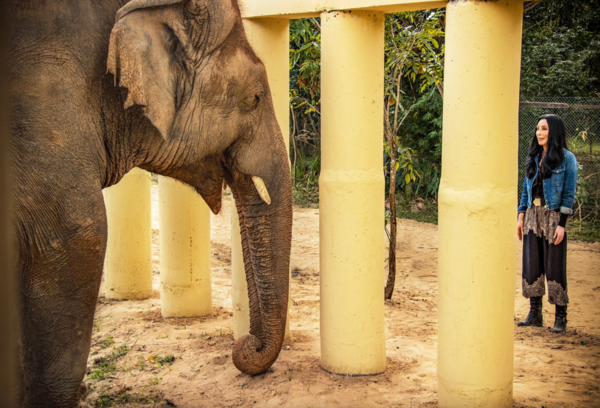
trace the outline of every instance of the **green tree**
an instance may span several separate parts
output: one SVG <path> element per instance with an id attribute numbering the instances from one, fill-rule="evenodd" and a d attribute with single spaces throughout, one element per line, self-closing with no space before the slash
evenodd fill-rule
<path id="1" fill-rule="evenodd" d="M 319 19 L 311 18 L 310 19 L 290 20 L 290 78 L 291 138 L 293 151 L 292 156 L 293 180 L 295 186 L 298 179 L 302 179 L 306 184 L 303 188 L 309 188 L 310 184 L 317 185 L 310 179 L 318 175 L 320 168 L 320 106 L 321 102 L 320 91 L 321 34 Z"/>
<path id="2" fill-rule="evenodd" d="M 396 239 L 396 193 L 398 171 L 402 172 L 406 188 L 422 177 L 414 165 L 415 150 L 403 143 L 404 123 L 413 110 L 427 104 L 436 92 L 443 97 L 443 77 L 444 45 L 439 42 L 444 39 L 443 24 L 444 10 L 427 10 L 422 12 L 411 12 L 391 14 L 386 17 L 385 50 L 385 72 L 384 131 L 385 135 L 384 152 L 389 158 L 389 164 L 385 163 L 384 170 L 389 176 L 389 189 L 388 200 L 390 204 L 389 224 L 390 226 L 389 239 L 388 277 L 385 289 L 385 299 L 391 299 L 395 283 L 396 267 L 395 257 Z"/>
<path id="3" fill-rule="evenodd" d="M 521 79 L 521 98 L 529 98 L 547 96 L 563 96 L 567 97 L 586 96 L 597 96 L 600 84 L 600 0 L 546 0 L 542 2 L 526 2 L 524 16 Z"/>

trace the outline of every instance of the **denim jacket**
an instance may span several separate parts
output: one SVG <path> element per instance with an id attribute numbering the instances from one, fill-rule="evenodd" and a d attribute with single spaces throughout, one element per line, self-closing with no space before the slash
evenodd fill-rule
<path id="1" fill-rule="evenodd" d="M 573 212 L 572 208 L 575 200 L 575 192 L 576 188 L 578 164 L 574 154 L 565 149 L 563 162 L 553 170 L 550 178 L 543 180 L 544 199 L 548 210 L 556 210 L 560 209 L 561 213 L 571 215 Z M 518 212 L 524 212 L 532 206 L 532 188 L 535 178 L 538 174 L 538 162 L 539 158 L 536 158 L 536 175 L 532 178 L 525 178 L 523 185 L 523 190 Z"/>

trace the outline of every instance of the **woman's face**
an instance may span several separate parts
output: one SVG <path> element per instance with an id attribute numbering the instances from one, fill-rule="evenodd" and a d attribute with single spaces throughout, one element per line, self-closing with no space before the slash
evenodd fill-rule
<path id="1" fill-rule="evenodd" d="M 538 144 L 544 148 L 544 150 L 546 150 L 548 146 L 549 131 L 549 127 L 546 119 L 541 119 L 538 123 L 538 124 L 536 128 L 536 135 L 538 142 Z"/>

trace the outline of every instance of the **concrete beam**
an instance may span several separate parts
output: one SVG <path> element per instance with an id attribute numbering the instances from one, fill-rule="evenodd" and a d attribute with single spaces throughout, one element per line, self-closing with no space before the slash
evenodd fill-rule
<path id="1" fill-rule="evenodd" d="M 283 1 L 261 0 L 239 0 L 243 18 L 263 18 L 276 17 L 293 19 L 311 17 L 319 17 L 321 12 L 340 10 L 369 10 L 387 13 L 420 10 L 446 7 L 447 1 L 415 0 L 305 0 Z"/>

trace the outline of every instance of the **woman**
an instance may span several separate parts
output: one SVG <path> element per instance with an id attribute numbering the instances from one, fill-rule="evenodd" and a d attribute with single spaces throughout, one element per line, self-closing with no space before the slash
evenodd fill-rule
<path id="1" fill-rule="evenodd" d="M 522 197 L 518 208 L 519 216 L 517 231 L 519 239 L 523 241 L 523 296 L 530 299 L 530 311 L 526 319 L 517 326 L 543 326 L 542 297 L 545 293 L 544 274 L 548 283 L 548 301 L 556 306 L 555 321 L 552 333 L 566 332 L 568 302 L 566 272 L 567 240 L 565 229 L 567 217 L 573 213 L 578 166 L 575 156 L 566 149 L 565 127 L 561 118 L 557 115 L 549 114 L 540 117 L 535 134 L 530 146 L 526 163 Z"/>

